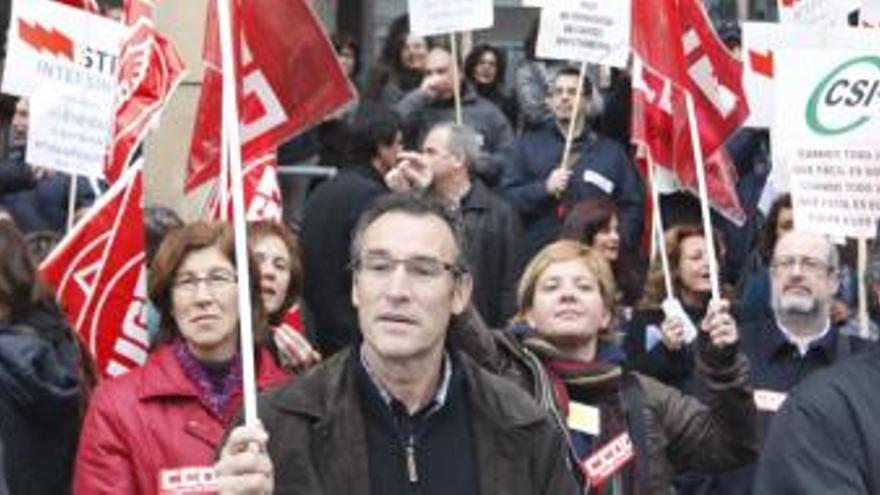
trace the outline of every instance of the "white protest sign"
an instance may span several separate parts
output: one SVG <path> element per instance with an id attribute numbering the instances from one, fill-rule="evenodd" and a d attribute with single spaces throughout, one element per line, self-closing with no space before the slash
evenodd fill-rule
<path id="1" fill-rule="evenodd" d="M 117 90 L 116 65 L 120 47 L 126 28 L 120 23 L 55 2 L 44 0 L 14 0 L 12 8 L 6 66 L 1 91 L 30 99 L 30 117 L 28 133 L 27 161 L 32 164 L 64 171 L 95 176 L 101 175 L 112 128 Z"/>
<path id="2" fill-rule="evenodd" d="M 411 32 L 423 36 L 427 36 L 457 32 L 490 28 L 494 23 L 494 9 L 492 0 L 408 0 L 408 4 Z"/>
<path id="3" fill-rule="evenodd" d="M 787 24 L 791 23 L 800 24 L 830 26 L 846 26 L 849 14 L 861 6 L 861 0 L 777 0 L 780 23 Z"/>
<path id="4" fill-rule="evenodd" d="M 880 0 L 863 0 L 859 19 L 862 27 L 872 28 L 876 28 L 880 27 Z"/>
<path id="5" fill-rule="evenodd" d="M 875 50 L 816 50 L 780 49 L 777 53 L 777 104 L 773 131 L 777 160 L 774 165 L 788 168 L 794 211 L 795 224 L 798 229 L 837 236 L 868 238 L 873 236 L 880 213 L 880 131 L 880 57 Z"/>
<path id="6" fill-rule="evenodd" d="M 803 25 L 756 22 L 746 22 L 742 24 L 743 34 L 742 56 L 744 65 L 743 80 L 751 111 L 750 116 L 744 126 L 766 128 L 772 126 L 775 103 L 775 80 L 774 75 L 777 71 L 774 66 L 775 52 L 783 48 L 850 48 L 857 49 L 870 47 L 880 51 L 880 37 L 875 32 L 846 28 L 826 28 Z"/>
<path id="7" fill-rule="evenodd" d="M 627 63 L 630 47 L 631 15 L 631 0 L 583 0 L 563 1 L 557 0 L 545 4 L 541 11 L 540 28 L 535 52 L 539 58 L 584 61 L 624 68 Z"/>

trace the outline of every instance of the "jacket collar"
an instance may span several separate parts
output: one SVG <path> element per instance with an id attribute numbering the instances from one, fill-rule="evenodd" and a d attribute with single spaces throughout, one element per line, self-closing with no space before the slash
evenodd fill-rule
<path id="1" fill-rule="evenodd" d="M 174 354 L 172 347 L 166 344 L 159 347 L 151 353 L 147 363 L 143 366 L 138 389 L 138 396 L 142 400 L 160 397 L 197 397 L 198 393 L 195 386 L 186 375 Z M 269 388 L 279 385 L 288 379 L 289 375 L 279 367 L 265 349 L 260 349 L 256 360 L 257 372 L 257 384 L 259 389 Z"/>
<path id="2" fill-rule="evenodd" d="M 778 326 L 774 320 L 762 333 L 764 342 L 761 348 L 765 355 L 765 359 L 769 362 L 787 354 L 793 350 L 797 350 L 796 346 L 790 341 Z M 839 330 L 836 326 L 831 325 L 827 332 L 820 338 L 810 343 L 806 354 L 800 359 L 805 359 L 811 354 L 817 353 L 830 363 L 834 359 L 838 337 Z"/>
<path id="3" fill-rule="evenodd" d="M 486 187 L 478 177 L 473 177 L 471 180 L 471 187 L 468 192 L 464 195 L 460 203 L 460 211 L 483 210 L 489 209 L 490 201 L 489 193 Z"/>
<path id="4" fill-rule="evenodd" d="M 378 170 L 369 163 L 358 163 L 343 168 L 341 173 L 346 172 L 355 174 L 364 177 L 385 187 L 385 183 L 384 178 Z"/>
<path id="5" fill-rule="evenodd" d="M 289 412 L 309 416 L 321 422 L 329 421 L 340 409 L 339 405 L 351 402 L 351 398 L 346 396 L 355 390 L 354 374 L 350 359 L 357 359 L 357 354 L 352 352 L 351 347 L 339 352 L 320 366 L 300 378 L 296 387 L 287 387 L 275 395 L 273 399 L 278 407 Z M 466 355 L 454 350 L 450 350 L 457 353 L 456 360 L 460 365 L 465 382 L 472 413 L 478 412 L 495 427 L 504 431 L 509 431 L 545 420 L 544 412 L 534 403 L 523 401 L 511 401 L 501 392 L 517 386 L 482 369 Z"/>

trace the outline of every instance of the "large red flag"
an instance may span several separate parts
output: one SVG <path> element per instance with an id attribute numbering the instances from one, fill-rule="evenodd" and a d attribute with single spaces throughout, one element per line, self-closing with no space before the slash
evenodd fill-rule
<path id="1" fill-rule="evenodd" d="M 282 222 L 282 199 L 277 177 L 277 161 L 275 152 L 267 152 L 250 160 L 244 165 L 243 176 L 245 215 L 246 221 L 269 220 Z M 225 198 L 225 216 L 223 212 L 223 199 L 218 191 L 220 181 L 216 181 L 209 195 L 206 217 L 215 219 L 232 218 L 233 212 L 231 193 L 231 188 L 228 188 Z M 227 186 L 231 182 L 226 180 Z"/>
<path id="2" fill-rule="evenodd" d="M 685 188 L 696 192 L 696 175 L 690 125 L 696 125 L 699 132 L 702 155 L 705 164 L 709 199 L 714 208 L 739 225 L 746 219 L 735 189 L 735 170 L 723 144 L 748 117 L 749 111 L 741 81 L 742 65 L 724 46 L 715 33 L 699 0 L 641 0 L 633 3 L 633 47 L 636 58 L 633 74 L 633 138 L 643 167 L 647 161 L 671 170 Z M 697 122 L 689 122 L 686 104 L 687 94 L 693 98 Z"/>
<path id="3" fill-rule="evenodd" d="M 69 320 L 95 359 L 97 369 L 102 376 L 115 376 L 143 363 L 147 357 L 148 339 L 144 316 L 146 304 L 146 282 L 143 215 L 142 163 L 141 159 L 129 168 L 41 265 L 41 273 L 48 284 L 56 290 L 56 294 Z"/>
<path id="4" fill-rule="evenodd" d="M 73 7 L 82 9 L 96 14 L 100 12 L 100 10 L 96 0 L 56 0 L 59 2 Z"/>
<path id="5" fill-rule="evenodd" d="M 153 2 L 141 0 L 128 0 L 125 5 L 126 22 L 131 26 L 131 32 L 122 47 L 119 67 L 120 97 L 117 104 L 113 144 L 104 169 L 107 181 L 113 183 L 131 162 L 133 155 L 148 133 L 158 122 L 159 115 L 184 75 L 184 65 L 173 44 L 167 39 L 155 31 L 153 23 Z"/>
<path id="6" fill-rule="evenodd" d="M 233 38 L 241 41 L 239 78 L 242 150 L 243 163 L 247 164 L 268 152 L 274 152 L 277 146 L 304 129 L 343 107 L 354 99 L 355 93 L 338 63 L 332 46 L 306 0 L 243 0 L 232 23 L 241 30 L 242 36 Z M 210 3 L 203 56 L 206 66 L 194 133 L 192 137 L 185 189 L 186 193 L 219 176 L 222 80 L 218 34 L 214 2 Z"/>

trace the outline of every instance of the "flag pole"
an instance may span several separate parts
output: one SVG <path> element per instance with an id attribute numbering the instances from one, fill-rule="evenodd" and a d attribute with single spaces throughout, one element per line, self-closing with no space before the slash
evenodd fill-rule
<path id="1" fill-rule="evenodd" d="M 571 168 L 569 162 L 576 123 L 581 100 L 583 97 L 583 86 L 586 75 L 587 61 L 582 61 L 580 65 L 578 81 L 573 109 L 566 135 L 566 139 L 563 152 L 562 162 L 560 166 L 566 169 Z"/>
<path id="2" fill-rule="evenodd" d="M 75 173 L 70 174 L 70 179 L 68 203 L 67 228 L 68 233 L 73 228 L 75 221 L 74 219 L 76 207 L 76 200 L 78 184 L 78 175 Z"/>
<path id="3" fill-rule="evenodd" d="M 656 167 L 649 155 L 648 159 L 649 165 L 649 173 L 651 184 L 651 190 L 653 205 L 653 217 L 658 249 L 663 273 L 667 299 L 675 297 L 669 261 L 665 243 L 664 227 L 662 219 L 659 197 L 655 179 Z"/>
<path id="4" fill-rule="evenodd" d="M 716 300 L 720 299 L 720 284 L 715 245 L 710 214 L 705 169 L 693 98 L 690 93 L 685 92 L 685 98 L 693 153 L 698 185 L 703 227 L 709 265 L 709 271 L 712 295 L 712 299 Z"/>
<path id="5" fill-rule="evenodd" d="M 237 0 L 217 0 L 218 16 L 222 58 L 222 108 L 223 128 L 228 132 L 227 148 L 220 151 L 229 154 L 229 169 L 232 186 L 233 224 L 235 235 L 235 254 L 239 296 L 238 300 L 241 354 L 243 378 L 244 416 L 246 425 L 254 425 L 257 420 L 256 381 L 254 359 L 254 342 L 253 335 L 250 286 L 244 205 L 240 130 L 237 103 L 237 80 L 230 8 L 234 5 L 237 9 Z"/>
<path id="6" fill-rule="evenodd" d="M 449 34 L 450 38 L 450 46 L 452 62 L 453 87 L 456 123 L 456 124 L 461 125 L 463 124 L 462 114 L 461 93 L 461 87 L 459 79 L 459 64 L 458 47 L 456 33 L 453 32 Z"/>
<path id="7" fill-rule="evenodd" d="M 857 275 L 858 297 L 858 308 L 859 306 L 858 316 L 860 332 L 860 336 L 867 339 L 870 335 L 870 322 L 867 309 L 868 307 L 868 298 L 866 282 L 864 276 L 867 270 L 867 265 L 868 253 L 866 238 L 862 237 L 857 239 L 858 247 L 858 264 Z"/>

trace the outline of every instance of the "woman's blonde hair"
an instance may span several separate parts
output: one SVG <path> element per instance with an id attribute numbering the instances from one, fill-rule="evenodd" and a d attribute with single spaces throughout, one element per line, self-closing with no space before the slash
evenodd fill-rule
<path id="1" fill-rule="evenodd" d="M 580 260 L 595 277 L 599 286 L 600 295 L 610 316 L 615 314 L 616 296 L 616 284 L 611 267 L 605 257 L 591 248 L 579 242 L 571 240 L 560 240 L 546 246 L 531 259 L 524 271 L 519 284 L 517 294 L 518 311 L 515 317 L 515 321 L 525 321 L 527 313 L 532 309 L 538 279 L 552 264 L 574 260 Z M 608 328 L 602 329 L 601 337 L 606 337 L 613 332 L 613 324 Z"/>

